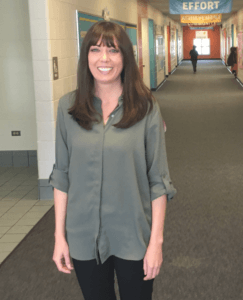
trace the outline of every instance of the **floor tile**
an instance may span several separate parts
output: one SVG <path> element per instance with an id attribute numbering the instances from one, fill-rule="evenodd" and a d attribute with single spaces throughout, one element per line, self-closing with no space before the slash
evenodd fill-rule
<path id="1" fill-rule="evenodd" d="M 10 227 L 5 227 L 7 228 L 11 228 L 11 229 L 8 230 L 8 234 L 15 234 L 19 233 L 26 234 L 34 227 L 32 226 L 20 226 L 14 225 L 12 228 Z M 1 226 L 0 229 L 1 231 Z"/>
<path id="2" fill-rule="evenodd" d="M 25 180 L 29 178 L 30 176 L 26 174 L 20 173 L 22 174 L 18 174 L 13 177 L 13 179 L 18 180 Z"/>
<path id="3" fill-rule="evenodd" d="M 17 201 L 21 199 L 23 196 L 15 195 L 10 195 L 12 196 L 8 195 L 1 199 L 1 201 L 18 200 Z"/>
<path id="4" fill-rule="evenodd" d="M 5 192 L 5 191 L 10 193 L 11 192 L 17 187 L 13 187 L 9 186 L 9 187 L 4 186 L 0 186 L 0 192 Z"/>
<path id="5" fill-rule="evenodd" d="M 8 209 L 8 213 L 18 213 L 23 212 L 25 213 L 31 209 L 31 207 L 27 206 L 20 206 L 16 207 L 14 206 Z M 0 210 L 1 212 L 1 207 Z"/>
<path id="6" fill-rule="evenodd" d="M 8 207 L 0 207 L 0 217 L 2 217 L 5 213 L 9 211 L 10 208 Z"/>
<path id="7" fill-rule="evenodd" d="M 24 206 L 29 206 L 34 205 L 40 200 L 22 200 L 22 199 L 18 201 L 19 202 L 15 204 L 15 207 Z M 2 199 L 1 201 L 3 201 Z"/>
<path id="8" fill-rule="evenodd" d="M 35 181 L 26 181 L 22 183 L 21 184 L 21 185 L 26 186 L 34 186 L 32 187 L 38 186 L 38 181 L 34 182 Z"/>
<path id="9" fill-rule="evenodd" d="M 13 226 L 16 222 L 17 224 L 17 221 L 12 219 L 13 220 L 4 220 L 6 219 L 2 220 L 0 217 L 0 227 Z"/>
<path id="10" fill-rule="evenodd" d="M 51 206 L 47 205 L 49 206 L 39 206 L 35 205 L 28 211 L 31 212 L 46 212 L 50 210 L 51 208 Z"/>
<path id="11" fill-rule="evenodd" d="M 1 222 L 3 220 L 16 220 L 16 221 L 23 217 L 26 213 L 27 212 L 15 212 L 13 213 L 7 212 L 0 218 Z"/>
<path id="12" fill-rule="evenodd" d="M 22 197 L 21 200 L 38 200 L 38 192 L 37 194 L 37 195 L 36 195 L 32 193 L 33 194 L 28 194 Z"/>
<path id="13" fill-rule="evenodd" d="M 16 222 L 15 226 L 32 226 L 36 225 L 39 221 L 39 219 L 33 219 L 27 218 L 27 219 L 23 217 L 22 219 L 21 219 L 17 222 Z"/>
<path id="14" fill-rule="evenodd" d="M 55 201 L 42 201 L 38 200 L 38 166 L 33 167 L 0 167 L 0 263 L 10 254 L 19 243 L 47 212 L 53 205 Z"/>
<path id="15" fill-rule="evenodd" d="M 0 240 L 0 244 L 3 243 L 18 243 L 27 235 L 25 234 L 10 234 L 8 233 L 4 235 Z"/>
<path id="16" fill-rule="evenodd" d="M 8 190 L 9 191 L 5 190 L 7 191 L 1 191 L 0 189 L 0 197 L 4 198 L 6 196 L 12 192 Z"/>
<path id="17" fill-rule="evenodd" d="M 21 184 L 17 183 L 12 183 L 6 182 L 1 186 L 4 187 L 12 187 L 14 189 Z"/>
<path id="18" fill-rule="evenodd" d="M 0 252 L 0 264 L 4 261 L 11 252 L 11 251 L 7 252 Z"/>
<path id="19" fill-rule="evenodd" d="M 23 186 L 21 185 L 17 187 L 12 191 L 16 192 L 20 192 L 18 191 L 23 192 L 21 191 L 26 191 L 26 193 L 27 193 L 33 190 L 33 186 Z"/>
<path id="20" fill-rule="evenodd" d="M 25 180 L 18 180 L 13 179 L 9 180 L 6 184 L 10 185 L 17 186 L 21 185 Z"/>
<path id="21" fill-rule="evenodd" d="M 0 253 L 4 252 L 8 252 L 14 250 L 19 243 L 8 243 L 0 242 Z"/>
<path id="22" fill-rule="evenodd" d="M 11 227 L 9 226 L 7 227 L 0 227 L 0 235 L 2 235 L 6 233 Z"/>
<path id="23" fill-rule="evenodd" d="M 54 204 L 54 200 L 38 200 L 38 202 L 34 205 L 37 206 L 43 206 L 41 205 L 46 206 L 53 206 Z"/>
<path id="24" fill-rule="evenodd" d="M 2 200 L 4 199 L 0 200 L 0 208 L 3 207 L 10 207 L 14 205 L 20 201 L 18 200 Z"/>
<path id="25" fill-rule="evenodd" d="M 28 219 L 36 219 L 34 218 L 38 219 L 42 218 L 45 214 L 47 212 L 43 212 L 43 211 L 41 212 L 28 212 L 21 218 Z"/>
<path id="26" fill-rule="evenodd" d="M 22 197 L 29 193 L 30 192 L 25 191 L 27 190 L 15 191 L 15 190 L 11 192 L 6 196 L 9 197 Z"/>
<path id="27" fill-rule="evenodd" d="M 8 175 L 2 174 L 0 176 L 0 186 L 1 186 L 6 183 L 6 182 L 12 178 L 12 175 Z"/>

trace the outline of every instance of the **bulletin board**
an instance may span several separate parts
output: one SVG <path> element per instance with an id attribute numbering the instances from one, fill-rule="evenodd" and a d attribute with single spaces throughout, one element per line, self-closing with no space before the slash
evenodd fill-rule
<path id="1" fill-rule="evenodd" d="M 79 41 L 78 46 L 79 44 L 78 51 L 80 57 L 80 51 L 82 44 L 84 38 L 87 32 L 93 25 L 95 23 L 104 19 L 101 17 L 90 15 L 80 12 L 78 12 L 78 39 Z"/>
<path id="2" fill-rule="evenodd" d="M 80 57 L 80 51 L 82 44 L 84 38 L 87 32 L 93 25 L 95 23 L 99 21 L 104 20 L 102 17 L 91 15 L 81 12 L 77 11 L 77 16 L 78 22 L 77 23 L 78 30 L 78 53 Z M 111 19 L 113 20 L 110 21 L 118 24 L 121 25 L 128 35 L 133 45 L 134 55 L 137 63 L 138 65 L 138 61 L 137 40 L 137 28 L 135 25 L 127 24 L 126 23 Z"/>

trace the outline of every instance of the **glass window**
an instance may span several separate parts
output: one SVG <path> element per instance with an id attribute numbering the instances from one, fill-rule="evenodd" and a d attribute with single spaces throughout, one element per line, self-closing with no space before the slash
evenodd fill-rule
<path id="1" fill-rule="evenodd" d="M 210 55 L 210 51 L 209 47 L 202 47 L 202 55 Z"/>
<path id="2" fill-rule="evenodd" d="M 207 46 L 208 48 L 209 44 L 209 39 L 202 39 L 202 46 Z"/>
<path id="3" fill-rule="evenodd" d="M 199 55 L 210 55 L 210 39 L 194 39 L 193 42 L 193 46 L 194 44 L 197 48 L 195 49 L 197 50 Z"/>

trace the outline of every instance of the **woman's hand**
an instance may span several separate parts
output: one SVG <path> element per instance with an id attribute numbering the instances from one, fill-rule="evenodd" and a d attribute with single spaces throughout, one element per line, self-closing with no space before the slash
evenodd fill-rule
<path id="1" fill-rule="evenodd" d="M 143 264 L 144 274 L 147 276 L 142 279 L 144 280 L 150 280 L 154 278 L 159 274 L 160 270 L 163 260 L 162 249 L 162 245 L 150 244 L 149 245 L 146 252 L 146 253 L 144 257 Z"/>
<path id="2" fill-rule="evenodd" d="M 55 237 L 55 244 L 54 249 L 53 258 L 52 258 L 55 263 L 57 267 L 57 268 L 60 272 L 67 273 L 71 274 L 71 269 L 72 271 L 73 267 L 71 264 L 71 262 L 69 254 L 69 248 L 67 243 L 65 237 Z"/>

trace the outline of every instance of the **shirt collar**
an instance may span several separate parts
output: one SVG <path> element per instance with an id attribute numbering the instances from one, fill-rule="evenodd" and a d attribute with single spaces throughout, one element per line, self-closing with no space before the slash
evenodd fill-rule
<path id="1" fill-rule="evenodd" d="M 94 104 L 100 106 L 101 108 L 101 99 L 99 97 L 95 96 L 93 97 L 94 101 Z M 118 99 L 118 106 L 121 106 L 123 103 L 123 93 Z"/>

